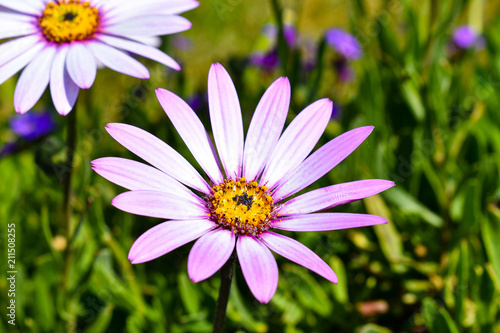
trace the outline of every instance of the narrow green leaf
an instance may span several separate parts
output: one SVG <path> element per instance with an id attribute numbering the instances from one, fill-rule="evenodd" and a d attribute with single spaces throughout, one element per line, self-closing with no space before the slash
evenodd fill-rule
<path id="1" fill-rule="evenodd" d="M 195 284 L 189 279 L 185 271 L 181 271 L 178 275 L 178 282 L 181 299 L 187 311 L 191 314 L 195 314 L 199 313 L 200 309 L 200 301 L 198 293 L 197 293 Z"/>

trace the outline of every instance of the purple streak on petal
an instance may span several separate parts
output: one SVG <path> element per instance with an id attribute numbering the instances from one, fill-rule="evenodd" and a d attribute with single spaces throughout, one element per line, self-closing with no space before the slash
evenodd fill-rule
<path id="1" fill-rule="evenodd" d="M 103 29 L 103 33 L 108 35 L 125 36 L 129 35 L 144 36 L 154 36 L 167 35 L 185 31 L 191 28 L 192 24 L 186 19 L 180 16 L 172 15 L 149 15 L 145 16 L 133 17 L 126 20 L 114 23 L 104 24 Z"/>
<path id="2" fill-rule="evenodd" d="M 10 38 L 29 35 L 35 34 L 39 30 L 33 23 L 24 21 L 7 21 L 3 20 L 0 26 L 0 39 Z"/>
<path id="3" fill-rule="evenodd" d="M 365 214 L 343 213 L 316 213 L 314 214 L 296 215 L 291 217 L 279 218 L 272 222 L 272 228 L 283 230 L 300 232 L 313 231 L 327 231 L 354 228 L 388 223 L 387 220 L 379 216 Z"/>
<path id="4" fill-rule="evenodd" d="M 238 259 L 244 276 L 249 288 L 258 301 L 262 303 L 268 303 L 275 293 L 277 288 L 279 275 L 276 261 L 270 250 L 259 240 L 252 236 L 247 236 L 239 235 L 236 246 Z"/>
<path id="5" fill-rule="evenodd" d="M 213 182 L 216 184 L 222 183 L 224 179 L 220 169 L 215 149 L 211 140 L 201 121 L 189 105 L 176 95 L 164 89 L 156 89 L 156 93 L 158 100 L 179 134 L 197 161 Z"/>
<path id="6" fill-rule="evenodd" d="M 68 52 L 68 46 L 63 44 L 58 49 L 52 65 L 50 77 L 50 89 L 53 102 L 55 107 L 59 114 L 66 115 L 72 110 L 78 94 L 79 88 L 72 80 L 66 70 L 66 59 Z"/>
<path id="7" fill-rule="evenodd" d="M 266 185 L 271 189 L 278 184 L 283 177 L 302 162 L 312 150 L 318 141 L 326 127 L 331 116 L 332 102 L 327 99 L 322 99 L 310 105 L 299 114 L 286 129 L 280 138 L 268 161 L 260 181 L 260 185 Z"/>
<path id="8" fill-rule="evenodd" d="M 283 178 L 273 194 L 273 199 L 277 202 L 289 196 L 294 194 L 308 186 L 327 173 L 348 156 L 364 141 L 373 130 L 373 126 L 366 126 L 351 130 L 335 138 L 324 145 L 312 154 L 297 167 L 290 172 Z"/>
<path id="9" fill-rule="evenodd" d="M 106 126 L 106 129 L 111 136 L 121 144 L 132 152 L 146 161 L 180 182 L 197 190 L 206 194 L 211 193 L 211 188 L 207 183 L 188 161 L 172 148 L 161 140 L 149 133 L 143 130 L 133 126 L 125 124 L 111 123 Z"/>
<path id="10" fill-rule="evenodd" d="M 25 52 L 14 58 L 2 66 L 0 68 L 0 84 L 4 83 L 8 79 L 24 67 L 36 57 L 40 54 L 45 44 L 44 42 L 39 42 Z"/>
<path id="11" fill-rule="evenodd" d="M 189 220 L 187 221 L 168 221 L 160 224 L 150 229 L 143 234 L 135 241 L 130 250 L 128 257 L 132 264 L 136 264 L 146 262 L 155 259 L 188 243 L 200 237 L 216 227 L 216 224 L 207 220 Z"/>
<path id="12" fill-rule="evenodd" d="M 69 48 L 68 56 L 67 61 L 67 69 L 72 79 L 79 87 L 83 89 L 87 89 L 91 87 L 95 79 L 97 70 L 97 66 L 95 58 L 93 54 L 84 43 L 77 42 L 71 44 Z"/>
<path id="13" fill-rule="evenodd" d="M 0 67 L 13 59 L 17 58 L 19 56 L 34 46 L 40 39 L 39 35 L 31 35 L 11 40 L 0 44 Z"/>
<path id="14" fill-rule="evenodd" d="M 318 256 L 312 251 L 304 245 L 297 241 L 288 237 L 268 231 L 267 231 L 259 235 L 259 237 L 264 244 L 273 251 L 282 256 L 315 272 L 326 279 L 333 283 L 337 283 L 338 281 L 337 277 L 332 269 Z"/>
<path id="15" fill-rule="evenodd" d="M 311 191 L 287 201 L 281 206 L 276 211 L 279 216 L 285 216 L 301 214 L 306 214 L 326 209 L 351 202 L 365 198 L 376 194 L 395 186 L 394 182 L 386 180 L 371 179 L 369 180 L 363 180 L 340 184 L 330 186 Z"/>
<path id="16" fill-rule="evenodd" d="M 325 34 L 326 42 L 340 54 L 345 58 L 354 60 L 359 59 L 362 55 L 362 49 L 360 44 L 356 37 L 345 31 L 339 28 L 334 28 L 327 30 Z"/>
<path id="17" fill-rule="evenodd" d="M 259 176 L 270 157 L 273 150 L 283 129 L 290 103 L 290 84 L 287 78 L 280 78 L 273 83 L 266 91 L 260 101 L 256 109 L 248 130 L 244 150 L 243 175 L 250 180 L 254 180 Z"/>
<path id="18" fill-rule="evenodd" d="M 229 75 L 222 65 L 215 63 L 210 67 L 208 82 L 209 106 L 212 129 L 218 153 L 225 171 L 228 178 L 238 178 L 241 173 L 243 153 L 243 127 L 241 109 L 235 87 Z"/>
<path id="19" fill-rule="evenodd" d="M 25 0 L 21 1 L 7 0 L 0 0 L 0 5 L 19 12 L 31 15 L 37 16 L 41 16 L 43 10 L 45 6 L 42 1 L 36 0 Z"/>
<path id="20" fill-rule="evenodd" d="M 171 15 L 180 14 L 200 6 L 197 1 L 187 0 L 170 0 L 167 2 L 163 0 L 159 1 L 153 1 L 143 0 L 139 3 L 133 1 L 127 2 L 122 1 L 107 12 L 107 17 L 106 24 L 111 24 L 125 21 L 132 18 L 140 16 L 142 17 L 146 16 Z"/>
<path id="21" fill-rule="evenodd" d="M 29 141 L 34 140 L 43 136 L 53 131 L 56 127 L 56 123 L 49 112 L 44 112 L 40 113 L 34 112 L 25 114 L 12 116 L 9 122 L 10 127 L 14 133 L 15 133 L 25 140 Z"/>
<path id="22" fill-rule="evenodd" d="M 94 41 L 86 44 L 88 48 L 92 51 L 97 60 L 107 67 L 115 71 L 134 77 L 142 79 L 149 79 L 149 71 L 143 64 L 126 54 L 104 43 Z"/>
<path id="23" fill-rule="evenodd" d="M 204 235 L 194 244 L 190 252 L 188 260 L 188 273 L 191 280 L 196 283 L 206 279 L 210 277 L 222 267 L 227 261 L 233 252 L 235 245 L 235 234 L 229 230 L 219 228 Z"/>
<path id="24" fill-rule="evenodd" d="M 182 197 L 170 193 L 166 193 L 162 191 L 148 190 L 138 190 L 125 192 L 117 196 L 112 200 L 111 204 L 121 210 L 132 214 L 167 219 L 178 219 L 182 220 L 195 219 L 202 219 L 208 216 L 206 208 L 199 202 L 189 201 Z"/>
<path id="25" fill-rule="evenodd" d="M 183 185 L 173 178 L 161 171 L 148 165 L 128 159 L 113 157 L 105 157 L 92 161 L 92 169 L 100 175 L 110 181 L 129 190 L 155 190 L 167 193 L 174 194 L 187 200 L 202 204 L 202 199 L 197 196 Z"/>
<path id="26" fill-rule="evenodd" d="M 180 70 L 179 64 L 169 56 L 156 48 L 151 46 L 117 37 L 102 35 L 97 38 L 103 42 L 111 46 L 145 57 L 153 60 L 165 65 L 176 70 Z"/>
<path id="27" fill-rule="evenodd" d="M 22 73 L 17 83 L 14 95 L 14 105 L 17 113 L 24 113 L 30 110 L 40 98 L 45 90 L 49 82 L 52 63 L 56 52 L 56 47 L 51 45 L 45 47 L 36 58 L 32 60 Z"/>
<path id="28" fill-rule="evenodd" d="M 468 49 L 475 48 L 478 44 L 479 39 L 479 35 L 476 30 L 472 27 L 467 25 L 462 25 L 457 28 L 453 33 L 452 37 L 454 44 L 458 47 L 462 49 Z"/>

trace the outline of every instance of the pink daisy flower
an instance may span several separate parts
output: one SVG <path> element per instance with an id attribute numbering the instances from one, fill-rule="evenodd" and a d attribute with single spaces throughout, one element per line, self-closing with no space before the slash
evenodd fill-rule
<path id="1" fill-rule="evenodd" d="M 196 0 L 144 0 L 139 2 L 133 1 L 107 0 L 0 0 L 0 39 L 14 38 L 0 45 L 0 85 L 26 66 L 20 77 L 15 90 L 14 105 L 17 113 L 24 113 L 30 110 L 40 98 L 50 81 L 50 90 L 55 107 L 60 114 L 65 115 L 70 112 L 76 100 L 80 88 L 87 89 L 94 83 L 98 63 L 124 74 L 143 79 L 149 78 L 148 68 L 127 54 L 128 52 L 149 58 L 177 70 L 179 66 L 173 59 L 155 47 L 160 41 L 157 36 L 171 34 L 187 30 L 192 26 L 187 19 L 176 15 L 199 6 Z"/>
<path id="2" fill-rule="evenodd" d="M 344 213 L 315 213 L 329 208 L 373 195 L 394 186 L 391 180 L 365 180 L 335 185 L 315 190 L 286 200 L 324 175 L 356 149 L 374 129 L 370 126 L 354 129 L 332 140 L 310 154 L 326 127 L 332 111 L 332 102 L 327 99 L 318 100 L 302 111 L 281 134 L 289 108 L 290 88 L 288 79 L 280 78 L 269 87 L 258 105 L 244 140 L 241 110 L 235 88 L 229 75 L 220 64 L 213 64 L 209 72 L 208 89 L 211 124 L 220 162 L 215 147 L 200 120 L 188 104 L 171 92 L 161 89 L 156 91 L 159 101 L 192 154 L 208 177 L 208 181 L 183 157 L 167 144 L 149 133 L 130 125 L 113 123 L 106 126 L 109 134 L 125 147 L 152 165 L 152 167 L 132 160 L 110 157 L 101 158 L 92 162 L 93 169 L 103 177 L 130 190 L 115 197 L 111 203 L 121 210 L 134 214 L 171 220 L 153 227 L 138 238 L 130 250 L 129 259 L 134 264 L 150 261 L 196 239 L 188 257 L 188 272 L 192 281 L 199 282 L 211 276 L 223 266 L 235 249 L 245 279 L 251 291 L 260 302 L 267 303 L 276 292 L 278 281 L 278 267 L 272 251 L 313 271 L 332 282 L 338 282 L 335 273 L 319 256 L 297 241 L 270 230 L 309 231 L 325 231 L 382 224 L 388 222 L 380 216 Z"/>

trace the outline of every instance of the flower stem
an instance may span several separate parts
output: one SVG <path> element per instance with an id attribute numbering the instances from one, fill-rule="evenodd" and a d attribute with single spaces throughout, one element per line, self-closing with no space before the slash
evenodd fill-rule
<path id="1" fill-rule="evenodd" d="M 221 280 L 215 316 L 213 329 L 212 333 L 222 333 L 224 329 L 225 322 L 226 316 L 226 312 L 229 299 L 231 285 L 233 277 L 234 266 L 235 262 L 235 252 L 233 252 L 226 264 L 222 267 L 221 272 Z"/>
<path id="2" fill-rule="evenodd" d="M 71 194 L 74 155 L 76 144 L 76 117 L 77 105 L 75 102 L 75 106 L 67 117 L 66 140 L 66 159 L 64 171 L 62 176 L 63 190 L 63 226 L 67 243 L 65 254 L 64 271 L 62 285 L 66 295 L 68 296 L 71 294 L 70 289 L 71 264 L 73 259 L 74 248 L 72 242 L 74 228 L 71 221 L 72 213 L 72 192 Z M 71 317 L 68 323 L 68 332 L 75 332 L 76 323 L 74 317 Z"/>

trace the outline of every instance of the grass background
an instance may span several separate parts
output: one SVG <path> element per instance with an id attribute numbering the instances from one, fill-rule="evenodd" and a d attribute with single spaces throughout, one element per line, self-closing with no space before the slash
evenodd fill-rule
<path id="1" fill-rule="evenodd" d="M 142 58 L 151 70 L 151 79 L 143 81 L 102 69 L 90 91 L 82 91 L 78 104 L 72 222 L 76 229 L 72 240 L 64 239 L 60 174 L 65 155 L 64 130 L 67 119 L 56 115 L 60 128 L 50 136 L 33 143 L 22 152 L 0 159 L 0 255 L 1 259 L 0 299 L 2 311 L 0 332 L 210 332 L 219 283 L 218 275 L 195 285 L 187 277 L 186 264 L 190 244 L 148 263 L 131 266 L 126 258 L 129 248 L 140 234 L 162 221 L 121 212 L 110 205 L 111 198 L 124 190 L 99 177 L 90 168 L 90 161 L 107 155 L 137 159 L 113 140 L 104 130 L 105 123 L 122 122 L 138 126 L 160 137 L 197 165 L 156 100 L 154 88 L 167 88 L 185 99 L 206 95 L 206 83 L 210 63 L 221 62 L 233 76 L 241 102 L 246 128 L 265 88 L 279 76 L 288 76 L 292 83 L 292 101 L 288 121 L 313 100 L 329 96 L 343 109 L 340 116 L 330 122 L 318 146 L 349 129 L 364 125 L 375 125 L 375 131 L 353 154 L 309 189 L 360 179 L 377 178 L 394 180 L 398 186 L 380 195 L 339 207 L 335 211 L 381 214 L 391 222 L 387 225 L 349 230 L 315 233 L 287 233 L 308 246 L 333 267 L 340 279 L 337 286 L 278 256 L 280 275 L 278 290 L 268 305 L 259 304 L 248 290 L 238 265 L 229 303 L 227 332 L 500 332 L 500 106 L 500 3 L 492 0 L 348 1 L 335 0 L 281 1 L 279 14 L 270 1 L 212 0 L 185 15 L 194 25 L 179 41 L 190 44 L 183 50 L 178 49 L 179 37 L 167 37 L 162 48 L 182 63 L 183 71 L 175 72 Z M 356 79 L 347 83 L 339 81 L 334 68 L 335 52 L 329 48 L 311 55 L 321 60 L 309 74 L 297 66 L 307 53 L 305 49 L 290 50 L 280 43 L 281 67 L 269 73 L 248 65 L 248 54 L 262 47 L 261 27 L 279 17 L 296 25 L 304 41 L 320 42 L 326 29 L 337 25 L 357 34 L 365 52 L 362 59 L 352 63 Z M 7 224 L 16 224 L 17 326 L 7 325 Z M 452 31 L 461 24 L 470 24 L 486 36 L 486 48 L 451 54 L 448 48 Z M 0 86 L 0 140 L 6 142 L 16 139 L 7 122 L 13 114 L 13 95 L 16 78 Z M 52 108 L 50 96 L 46 93 L 36 109 Z M 205 103 L 197 111 L 208 128 L 209 120 Z M 68 271 L 64 267 L 68 246 L 74 256 Z"/>

